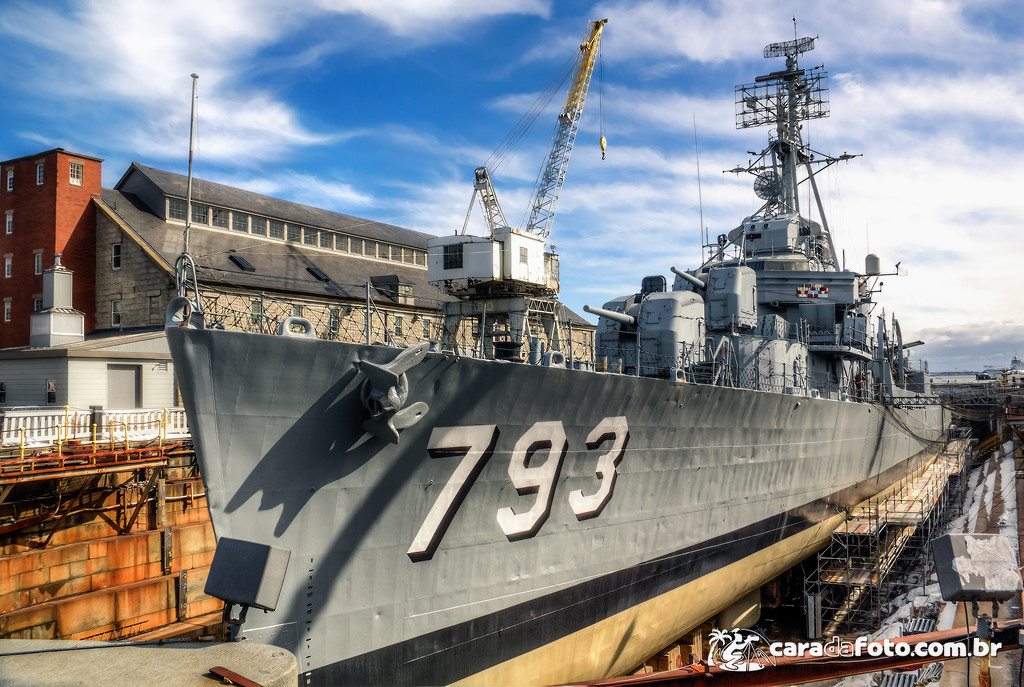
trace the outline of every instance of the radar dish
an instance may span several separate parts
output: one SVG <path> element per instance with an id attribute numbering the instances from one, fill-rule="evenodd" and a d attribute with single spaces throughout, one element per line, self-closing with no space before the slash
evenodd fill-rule
<path id="1" fill-rule="evenodd" d="M 778 198 L 782 192 L 782 185 L 780 177 L 773 170 L 767 170 L 759 174 L 754 181 L 754 190 L 756 195 L 763 200 L 772 200 Z"/>

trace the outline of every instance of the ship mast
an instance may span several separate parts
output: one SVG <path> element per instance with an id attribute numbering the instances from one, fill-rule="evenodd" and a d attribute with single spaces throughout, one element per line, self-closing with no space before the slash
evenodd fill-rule
<path id="1" fill-rule="evenodd" d="M 194 155 L 196 112 L 198 74 L 192 72 L 191 77 L 193 81 L 192 90 L 189 143 L 186 200 L 186 213 L 184 234 L 183 238 L 184 246 L 183 252 L 187 255 L 189 251 L 189 247 L 192 213 L 193 159 Z"/>
<path id="2" fill-rule="evenodd" d="M 789 41 L 770 44 L 764 48 L 764 58 L 786 57 L 786 69 L 754 78 L 756 83 L 736 86 L 736 128 L 741 129 L 767 125 L 775 125 L 775 137 L 756 160 L 747 167 L 730 170 L 756 174 L 755 193 L 766 202 L 759 212 L 764 216 L 773 216 L 784 213 L 799 213 L 798 167 L 815 158 L 802 141 L 800 121 L 826 117 L 829 113 L 827 74 L 819 67 L 807 70 L 799 68 L 798 56 L 813 49 L 816 37 L 805 37 Z"/>
<path id="3" fill-rule="evenodd" d="M 831 156 L 811 149 L 802 139 L 802 121 L 829 116 L 828 74 L 820 66 L 809 69 L 799 68 L 799 55 L 814 49 L 816 37 L 802 37 L 790 41 L 769 44 L 764 50 L 765 59 L 782 57 L 786 59 L 785 69 L 756 77 L 754 83 L 737 86 L 735 90 L 736 128 L 742 129 L 760 126 L 773 126 L 775 130 L 767 146 L 757 158 L 747 164 L 727 171 L 754 175 L 754 193 L 765 202 L 748 220 L 768 220 L 787 216 L 803 226 L 817 225 L 810 220 L 801 218 L 799 201 L 800 167 L 804 168 L 821 224 L 821 238 L 825 245 L 807 256 L 819 260 L 822 264 L 837 269 L 837 256 L 815 179 L 815 174 L 837 162 L 856 157 L 847 153 L 837 156 Z M 724 244 L 719 242 L 718 256 Z"/>
<path id="4" fill-rule="evenodd" d="M 177 296 L 187 302 L 187 312 L 182 313 L 183 319 L 194 323 L 201 322 L 204 311 L 199 289 L 195 262 L 189 252 L 190 235 L 192 216 L 193 163 L 196 121 L 196 111 L 198 74 L 192 72 L 192 91 L 189 146 L 185 226 L 183 234 L 183 251 L 175 261 L 175 283 Z"/>

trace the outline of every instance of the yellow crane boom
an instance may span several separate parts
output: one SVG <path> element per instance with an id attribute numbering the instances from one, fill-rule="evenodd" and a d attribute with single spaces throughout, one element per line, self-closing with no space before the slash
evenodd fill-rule
<path id="1" fill-rule="evenodd" d="M 550 232 L 560 190 L 563 184 L 594 68 L 597 61 L 602 33 L 607 19 L 591 21 L 588 26 L 588 35 L 581 44 L 577 59 L 572 83 L 566 94 L 553 135 L 548 155 L 538 177 L 530 206 L 530 215 L 525 230 L 546 238 Z M 602 136 L 602 154 L 605 146 Z"/>

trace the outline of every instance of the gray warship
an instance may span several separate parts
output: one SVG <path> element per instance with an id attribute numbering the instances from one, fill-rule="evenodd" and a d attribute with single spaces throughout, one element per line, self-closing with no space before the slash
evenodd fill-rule
<path id="1" fill-rule="evenodd" d="M 879 260 L 870 255 L 862 273 L 842 265 L 819 204 L 817 222 L 800 213 L 797 187 L 806 183 L 816 196 L 815 173 L 842 160 L 812 151 L 801 139 L 801 121 L 827 114 L 827 74 L 797 65 L 813 38 L 768 45 L 764 57 L 785 59 L 784 67 L 736 89 L 737 127 L 772 126 L 768 148 L 740 172 L 752 173 L 762 208 L 711 242 L 703 265 L 643 279 L 640 291 L 589 309 L 600 318 L 592 357 L 567 356 L 557 285 L 557 257 L 545 247 L 547 221 L 541 211 L 524 231 L 505 226 L 485 168 L 478 170 L 475 189 L 493 219 L 489 238 L 458 234 L 429 242 L 429 278 L 460 298 L 445 306 L 446 340 L 405 348 L 317 339 L 302 318 L 287 319 L 276 336 L 205 327 L 197 294 L 188 290 L 188 256 L 178 268 L 185 286 L 169 308 L 167 334 L 218 540 L 239 547 L 216 561 L 212 593 L 226 599 L 236 637 L 279 645 L 297 654 L 302 684 L 558 684 L 619 675 L 819 549 L 850 507 L 923 467 L 945 441 L 949 416 L 929 399 L 928 379 L 910 366 L 898 322 L 875 311 Z M 479 333 L 476 345 L 462 346 L 456 333 L 467 326 Z M 578 118 L 579 103 L 569 103 L 564 119 Z M 261 593 L 246 596 L 254 578 Z"/>

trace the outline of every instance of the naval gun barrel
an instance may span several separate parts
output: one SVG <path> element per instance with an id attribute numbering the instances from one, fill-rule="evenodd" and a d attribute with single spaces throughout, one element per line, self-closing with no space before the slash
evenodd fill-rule
<path id="1" fill-rule="evenodd" d="M 703 291 L 706 289 L 706 284 L 700 279 L 674 267 L 670 267 L 670 270 L 675 274 L 688 282 L 695 287 Z"/>
<path id="2" fill-rule="evenodd" d="M 601 317 L 604 317 L 620 324 L 632 327 L 636 325 L 636 318 L 627 314 L 589 306 L 584 304 L 584 311 L 595 314 Z"/>

